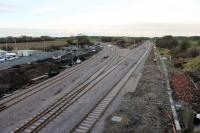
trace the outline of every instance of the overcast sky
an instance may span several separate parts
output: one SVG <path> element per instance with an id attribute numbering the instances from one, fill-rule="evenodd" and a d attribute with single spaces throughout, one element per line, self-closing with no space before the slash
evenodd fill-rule
<path id="1" fill-rule="evenodd" d="M 41 35 L 64 36 L 75 35 L 79 33 L 90 35 L 103 35 L 126 36 L 161 36 L 170 34 L 175 35 L 200 35 L 200 0 L 0 0 L 0 36 L 14 35 L 12 36 L 27 35 L 39 36 Z"/>

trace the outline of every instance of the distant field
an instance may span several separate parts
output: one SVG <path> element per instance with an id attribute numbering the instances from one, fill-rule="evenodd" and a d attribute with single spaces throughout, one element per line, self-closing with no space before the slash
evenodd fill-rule
<path id="1" fill-rule="evenodd" d="M 46 48 L 53 46 L 63 46 L 67 44 L 66 41 L 67 40 L 57 40 L 53 41 L 46 41 Z M 29 42 L 29 49 L 43 49 L 44 44 L 42 40 L 41 42 Z M 27 43 L 17 43 L 17 47 L 19 51 L 20 50 L 27 49 Z M 12 43 L 10 44 L 9 42 L 8 46 L 11 46 L 15 49 L 14 43 Z M 2 47 L 5 47 L 5 44 L 0 44 L 0 49 L 2 49 Z"/>

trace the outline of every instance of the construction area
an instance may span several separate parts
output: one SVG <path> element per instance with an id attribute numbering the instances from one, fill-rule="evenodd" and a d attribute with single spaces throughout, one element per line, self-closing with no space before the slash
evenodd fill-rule
<path id="1" fill-rule="evenodd" d="M 73 54 L 67 51 L 65 55 L 56 57 L 52 56 L 52 58 L 49 58 L 41 60 L 34 62 L 18 65 L 12 67 L 8 69 L 2 70 L 0 72 L 0 99 L 3 98 L 7 97 L 13 93 L 17 93 L 19 91 L 30 87 L 56 75 L 60 73 L 62 71 L 72 66 L 77 64 L 76 62 L 78 58 L 82 61 L 86 60 L 92 56 L 93 55 L 99 52 L 102 48 L 98 46 L 95 46 L 93 50 L 91 49 L 86 49 L 80 48 L 80 52 L 78 56 L 77 57 L 77 53 Z"/>

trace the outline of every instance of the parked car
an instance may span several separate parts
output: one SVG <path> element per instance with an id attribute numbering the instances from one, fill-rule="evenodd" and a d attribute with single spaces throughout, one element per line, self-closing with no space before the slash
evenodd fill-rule
<path id="1" fill-rule="evenodd" d="M 0 55 L 0 63 L 4 63 L 6 59 L 4 58 L 6 57 L 1 57 Z"/>
<path id="2" fill-rule="evenodd" d="M 109 57 L 108 55 L 105 55 L 104 58 L 105 59 Z"/>

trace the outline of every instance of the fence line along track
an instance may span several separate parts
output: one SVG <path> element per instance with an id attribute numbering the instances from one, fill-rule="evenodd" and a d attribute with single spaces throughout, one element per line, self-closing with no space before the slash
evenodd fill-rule
<path id="1" fill-rule="evenodd" d="M 14 105 L 19 102 L 36 93 L 50 86 L 50 85 L 57 84 L 64 80 L 64 79 L 68 77 L 78 70 L 82 69 L 83 68 L 88 65 L 91 65 L 95 60 L 101 56 L 102 56 L 100 53 L 99 55 L 86 61 L 83 63 L 74 67 L 74 68 L 69 70 L 69 71 L 64 72 L 58 75 L 57 76 L 45 81 L 30 88 L 26 91 L 21 94 L 14 97 L 5 101 L 0 104 L 0 112 Z"/>
<path id="2" fill-rule="evenodd" d="M 71 131 L 71 133 L 87 133 L 91 131 L 91 130 L 104 113 L 111 103 L 119 93 L 124 86 L 125 85 L 132 74 L 139 66 L 148 54 L 151 49 L 150 45 L 149 48 L 148 48 L 143 56 L 139 58 L 139 60 L 133 65 L 134 67 L 125 74 L 125 76 L 120 79 L 119 78 L 119 82 L 113 86 L 111 90 L 93 107 L 85 116 Z"/>
<path id="3" fill-rule="evenodd" d="M 89 86 L 91 82 L 92 82 L 99 77 L 105 69 L 109 67 L 110 65 L 117 57 L 115 51 L 115 53 L 111 59 L 106 62 L 101 64 L 100 69 L 96 71 L 96 72 L 93 76 L 88 78 L 84 83 L 75 88 L 71 89 L 71 91 L 67 93 L 62 97 L 57 100 L 56 102 L 51 105 L 46 109 L 34 116 L 31 120 L 27 122 L 19 128 L 18 128 L 14 131 L 15 133 L 28 132 L 37 132 L 45 126 L 51 121 L 64 111 L 73 103 L 77 100 L 96 84 L 96 83 L 91 86 L 85 91 L 85 88 Z M 105 74 L 104 78 L 106 76 Z M 101 79 L 102 81 L 102 78 Z"/>

